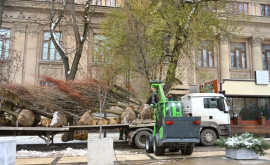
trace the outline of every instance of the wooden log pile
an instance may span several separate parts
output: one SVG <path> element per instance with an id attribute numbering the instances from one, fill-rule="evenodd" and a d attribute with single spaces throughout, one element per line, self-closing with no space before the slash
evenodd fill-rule
<path id="1" fill-rule="evenodd" d="M 99 112 L 100 103 L 103 103 L 104 98 L 106 98 L 104 104 L 104 112 L 115 113 L 113 114 L 121 115 L 127 107 L 131 104 L 135 107 L 140 107 L 142 104 L 136 96 L 132 90 L 128 90 L 116 85 L 108 85 L 105 83 L 89 78 L 79 81 L 65 81 L 59 80 L 49 77 L 42 77 L 42 81 L 48 82 L 51 86 L 24 85 L 10 84 L 0 88 L 4 90 L 4 96 L 2 100 L 2 109 L 0 112 L 0 118 L 4 119 L 7 115 L 2 114 L 7 114 L 16 117 L 20 125 L 24 126 L 25 122 L 22 123 L 19 117 L 25 120 L 25 116 L 29 118 L 27 125 L 28 126 L 36 124 L 38 116 L 43 116 L 48 118 L 40 123 L 45 126 L 51 125 L 55 127 L 63 125 L 65 121 L 58 125 L 54 120 L 55 113 L 60 114 L 64 114 L 68 120 L 71 119 L 77 119 L 81 121 L 77 124 L 86 124 L 93 123 L 94 119 L 90 114 L 84 114 L 87 112 Z M 135 113 L 139 113 L 139 108 L 133 108 Z M 129 101 L 129 105 L 125 103 Z M 87 118 L 91 121 L 86 121 Z M 112 107 L 119 107 L 113 109 Z M 28 116 L 25 115 L 27 111 Z"/>

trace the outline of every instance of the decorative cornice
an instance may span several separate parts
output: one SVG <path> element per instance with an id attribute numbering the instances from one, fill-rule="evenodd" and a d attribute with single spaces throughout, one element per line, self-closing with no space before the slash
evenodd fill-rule
<path id="1" fill-rule="evenodd" d="M 219 44 L 222 45 L 228 45 L 229 40 L 228 37 L 224 36 L 219 36 Z"/>
<path id="2" fill-rule="evenodd" d="M 261 46 L 261 44 L 264 40 L 264 38 L 262 37 L 254 36 L 250 39 L 250 43 L 251 43 L 253 47 L 260 46 Z"/>
<path id="3" fill-rule="evenodd" d="M 39 28 L 39 24 L 30 24 L 28 25 L 29 27 L 27 31 L 30 33 L 34 33 L 35 34 L 39 33 L 40 29 Z"/>
<path id="4" fill-rule="evenodd" d="M 26 29 L 26 23 L 17 22 L 13 24 L 15 24 L 14 28 L 15 30 L 15 32 L 25 33 Z"/>

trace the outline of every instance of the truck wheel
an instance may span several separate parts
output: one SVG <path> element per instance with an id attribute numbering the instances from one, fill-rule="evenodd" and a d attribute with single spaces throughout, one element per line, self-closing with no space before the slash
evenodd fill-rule
<path id="1" fill-rule="evenodd" d="M 155 137 L 154 139 L 153 146 L 154 154 L 157 156 L 163 156 L 165 153 L 165 147 L 161 146 L 158 146 Z"/>
<path id="2" fill-rule="evenodd" d="M 169 151 L 172 152 L 179 152 L 179 148 L 170 148 Z"/>
<path id="3" fill-rule="evenodd" d="M 204 129 L 201 133 L 201 135 L 200 140 L 202 145 L 206 146 L 210 146 L 215 145 L 215 141 L 217 140 L 217 136 L 215 132 L 216 131 L 214 131 L 211 129 Z"/>
<path id="4" fill-rule="evenodd" d="M 149 136 L 146 140 L 145 144 L 146 152 L 149 153 L 153 153 L 153 146 L 150 141 Z"/>
<path id="5" fill-rule="evenodd" d="M 191 146 L 187 146 L 186 149 L 181 149 L 182 156 L 183 155 L 191 155 L 193 152 L 193 147 Z"/>
<path id="6" fill-rule="evenodd" d="M 145 149 L 145 146 L 146 140 L 150 134 L 148 131 L 141 131 L 137 133 L 135 137 L 135 144 L 138 148 L 143 149 Z"/>

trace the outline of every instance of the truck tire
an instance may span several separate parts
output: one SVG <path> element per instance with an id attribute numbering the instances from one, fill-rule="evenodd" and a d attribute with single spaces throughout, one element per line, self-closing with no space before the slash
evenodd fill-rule
<path id="1" fill-rule="evenodd" d="M 141 149 L 145 149 L 145 146 L 146 140 L 150 134 L 148 131 L 142 131 L 138 132 L 135 136 L 135 138 L 134 141 L 135 139 L 135 144 L 137 147 Z"/>
<path id="2" fill-rule="evenodd" d="M 153 153 L 153 145 L 150 141 L 149 136 L 146 140 L 145 144 L 145 148 L 147 153 Z"/>
<path id="3" fill-rule="evenodd" d="M 170 148 L 169 151 L 172 152 L 179 152 L 180 149 L 178 148 Z"/>
<path id="4" fill-rule="evenodd" d="M 155 156 L 163 156 L 165 153 L 165 147 L 163 146 L 158 146 L 155 138 L 154 137 L 153 148 Z"/>
<path id="5" fill-rule="evenodd" d="M 211 146 L 215 145 L 215 141 L 217 140 L 217 136 L 214 130 L 210 129 L 204 129 L 201 133 L 200 140 L 202 145 L 207 146 Z"/>
<path id="6" fill-rule="evenodd" d="M 193 152 L 193 147 L 191 146 L 187 146 L 186 149 L 181 149 L 182 156 L 183 155 L 191 155 Z"/>

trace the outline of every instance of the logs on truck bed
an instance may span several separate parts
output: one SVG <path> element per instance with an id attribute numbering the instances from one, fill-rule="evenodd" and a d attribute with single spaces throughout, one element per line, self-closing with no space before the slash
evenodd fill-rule
<path id="1" fill-rule="evenodd" d="M 143 119 L 151 119 L 153 117 L 153 113 L 151 109 L 150 111 L 150 106 L 147 104 L 145 104 L 141 112 L 140 113 L 140 118 Z"/>
<path id="2" fill-rule="evenodd" d="M 89 112 L 85 112 L 80 118 L 80 119 L 77 124 L 78 125 L 91 125 L 92 121 L 92 118 L 90 113 Z"/>
<path id="3" fill-rule="evenodd" d="M 49 127 L 51 125 L 51 121 L 53 120 L 46 118 L 45 118 L 41 120 L 41 125 L 44 127 Z"/>
<path id="4" fill-rule="evenodd" d="M 102 125 L 108 125 L 109 121 L 103 118 L 101 121 L 102 121 Z M 96 124 L 96 125 L 100 125 L 100 120 L 98 120 Z"/>
<path id="5" fill-rule="evenodd" d="M 57 112 L 54 112 L 52 121 L 51 122 L 50 127 L 59 127 L 63 126 L 67 124 L 67 120 L 66 116 L 63 112 L 59 111 L 55 111 Z"/>
<path id="6" fill-rule="evenodd" d="M 33 112 L 29 110 L 25 109 L 23 109 L 19 114 L 17 119 L 17 123 L 19 124 L 19 126 L 31 127 L 34 124 L 35 120 L 35 116 Z"/>
<path id="7" fill-rule="evenodd" d="M 74 132 L 74 139 L 77 140 L 87 140 L 88 138 L 88 133 L 86 131 L 82 130 L 78 130 Z"/>
<path id="8" fill-rule="evenodd" d="M 59 80 L 49 77 L 42 77 L 42 81 L 49 82 L 52 86 L 21 85 L 15 84 L 9 84 L 4 87 L 4 99 L 2 100 L 3 110 L 8 113 L 16 116 L 15 109 L 26 109 L 30 110 L 36 114 L 39 114 L 52 120 L 54 111 L 60 111 L 64 113 L 68 118 L 72 118 L 79 119 L 81 115 L 90 110 L 93 112 L 99 112 L 99 103 L 103 100 L 98 98 L 104 98 L 106 92 L 106 99 L 104 105 L 104 113 L 105 111 L 119 115 L 123 114 L 123 110 L 129 105 L 125 104 L 125 101 L 138 106 L 142 105 L 140 101 L 134 94 L 123 88 L 116 85 L 109 86 L 104 83 L 98 81 L 90 78 L 84 80 L 76 81 L 65 81 Z M 122 107 L 119 109 L 110 109 L 111 106 Z M 137 110 L 136 113 L 140 113 Z"/>
<path id="9" fill-rule="evenodd" d="M 136 115 L 132 108 L 130 106 L 128 107 L 127 107 L 123 114 L 121 116 L 121 122 L 122 124 L 126 124 L 131 122 L 136 119 Z"/>

